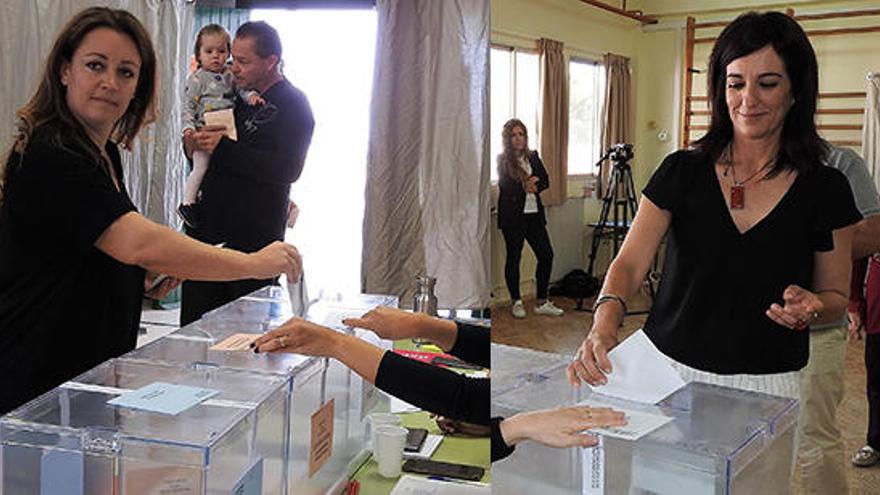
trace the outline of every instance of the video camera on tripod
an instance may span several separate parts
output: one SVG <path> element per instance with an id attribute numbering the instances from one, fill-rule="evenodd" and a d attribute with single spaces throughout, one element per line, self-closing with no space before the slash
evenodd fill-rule
<path id="1" fill-rule="evenodd" d="M 595 165 L 599 166 L 606 159 L 610 159 L 617 166 L 622 166 L 628 164 L 628 161 L 634 158 L 633 145 L 628 143 L 617 143 L 610 147 L 603 158 Z"/>

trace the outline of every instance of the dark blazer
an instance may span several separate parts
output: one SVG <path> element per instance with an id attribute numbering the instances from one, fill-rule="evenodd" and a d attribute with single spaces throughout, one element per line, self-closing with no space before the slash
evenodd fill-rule
<path id="1" fill-rule="evenodd" d="M 513 228 L 521 224 L 526 197 L 526 193 L 521 183 L 516 179 L 499 170 L 498 227 L 504 229 Z M 532 170 L 532 175 L 538 177 L 537 189 L 538 193 L 549 187 L 549 180 L 547 172 L 537 152 L 533 150 L 527 153 Z M 544 209 L 539 193 L 537 197 L 538 214 L 542 224 L 546 224 Z"/>

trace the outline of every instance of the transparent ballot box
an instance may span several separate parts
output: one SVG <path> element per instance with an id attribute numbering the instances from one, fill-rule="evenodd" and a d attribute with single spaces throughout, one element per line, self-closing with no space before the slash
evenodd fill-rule
<path id="1" fill-rule="evenodd" d="M 236 300 L 219 307 L 203 315 L 202 319 L 207 320 L 219 319 L 228 322 L 243 322 L 260 324 L 267 328 L 274 328 L 295 315 L 311 321 L 336 328 L 342 328 L 341 318 L 359 316 L 378 306 L 398 307 L 398 300 L 397 296 L 369 294 L 327 294 L 323 292 L 313 300 L 308 300 L 307 294 L 294 288 L 278 286 L 266 286 Z"/>
<path id="2" fill-rule="evenodd" d="M 6 495 L 130 495 L 247 493 L 284 494 L 288 388 L 286 381 L 279 377 L 201 366 L 184 367 L 117 359 L 108 361 L 30 402 L 0 419 L 0 440 L 2 444 L 2 493 Z M 216 394 L 175 414 L 113 405 L 107 402 L 124 393 L 159 383 L 213 390 Z"/>
<path id="3" fill-rule="evenodd" d="M 373 411 L 389 411 L 389 399 L 336 360 L 285 353 L 254 353 L 249 350 L 224 350 L 237 336 L 263 333 L 262 324 L 215 319 L 199 320 L 126 355 L 129 359 L 183 365 L 207 363 L 213 366 L 274 375 L 289 382 L 289 444 L 287 481 L 289 494 L 305 494 L 322 493 L 345 481 L 368 455 L 362 418 Z M 391 342 L 379 340 L 372 332 L 358 331 L 378 345 L 389 348 Z M 320 429 L 324 437 L 315 437 Z M 354 332 L 349 329 L 339 331 Z"/>
<path id="4" fill-rule="evenodd" d="M 600 446 L 593 448 L 552 449 L 530 442 L 521 443 L 511 457 L 493 464 L 493 489 L 506 494 L 567 494 L 772 495 L 790 493 L 798 404 L 796 400 L 701 383 L 691 382 L 655 405 L 640 404 L 595 394 L 585 385 L 577 389 L 568 385 L 563 366 L 550 373 L 538 383 L 522 383 L 503 393 L 492 396 L 492 414 L 507 417 L 518 412 L 582 403 L 611 407 L 625 412 L 631 424 L 654 421 L 660 426 L 639 436 L 621 436 L 622 429 L 599 434 Z"/>
<path id="5" fill-rule="evenodd" d="M 544 352 L 518 347 L 494 343 L 491 346 L 491 362 L 492 366 L 491 379 L 491 391 L 493 397 L 509 391 L 514 388 L 531 383 L 537 383 L 545 380 L 555 371 L 568 365 L 572 361 L 569 357 L 554 353 Z"/>

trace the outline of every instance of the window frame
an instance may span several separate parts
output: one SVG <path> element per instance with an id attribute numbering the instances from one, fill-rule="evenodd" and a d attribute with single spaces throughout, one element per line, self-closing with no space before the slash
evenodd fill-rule
<path id="1" fill-rule="evenodd" d="M 569 101 L 571 101 L 571 73 L 570 69 L 572 63 L 582 63 L 594 66 L 598 68 L 603 68 L 604 64 L 599 60 L 580 55 L 572 55 L 568 57 L 569 78 L 568 76 Z M 567 173 L 567 180 L 586 180 L 586 179 L 599 176 L 599 172 L 590 172 L 586 173 Z M 604 94 L 596 95 L 602 99 L 599 101 L 598 110 L 597 123 L 599 126 L 603 125 L 601 118 L 603 112 L 604 102 Z M 569 126 L 571 126 L 571 117 L 569 113 Z"/>
<path id="2" fill-rule="evenodd" d="M 510 115 L 517 115 L 516 91 L 517 85 L 517 54 L 520 53 L 539 56 L 538 48 L 529 48 L 502 43 L 490 42 L 490 57 L 493 49 L 506 51 L 510 59 L 510 64 L 509 93 L 508 110 Z M 530 130 L 530 141 L 533 143 L 537 135 L 537 128 Z M 492 186 L 496 186 L 498 182 L 497 177 L 490 181 Z M 500 132 L 500 127 L 498 130 L 493 128 L 491 132 Z M 495 157 L 494 156 L 490 158 L 494 164 Z M 491 127 L 491 109 L 489 119 Z M 490 149 L 491 147 L 491 137 L 490 139 Z"/>

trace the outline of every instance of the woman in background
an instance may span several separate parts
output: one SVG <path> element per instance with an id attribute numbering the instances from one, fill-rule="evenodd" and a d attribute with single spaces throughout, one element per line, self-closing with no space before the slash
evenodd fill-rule
<path id="1" fill-rule="evenodd" d="M 562 316 L 564 312 L 548 299 L 548 289 L 553 259 L 553 252 L 546 226 L 546 220 L 540 192 L 549 187 L 549 177 L 537 152 L 528 148 L 528 134 L 525 126 L 519 119 L 511 119 L 505 123 L 502 133 L 503 151 L 497 158 L 499 196 L 498 201 L 498 225 L 502 232 L 506 244 L 505 280 L 512 303 L 512 315 L 517 318 L 525 318 L 526 312 L 520 292 L 520 262 L 524 241 L 528 241 L 538 261 L 536 269 L 536 314 L 552 316 Z"/>

